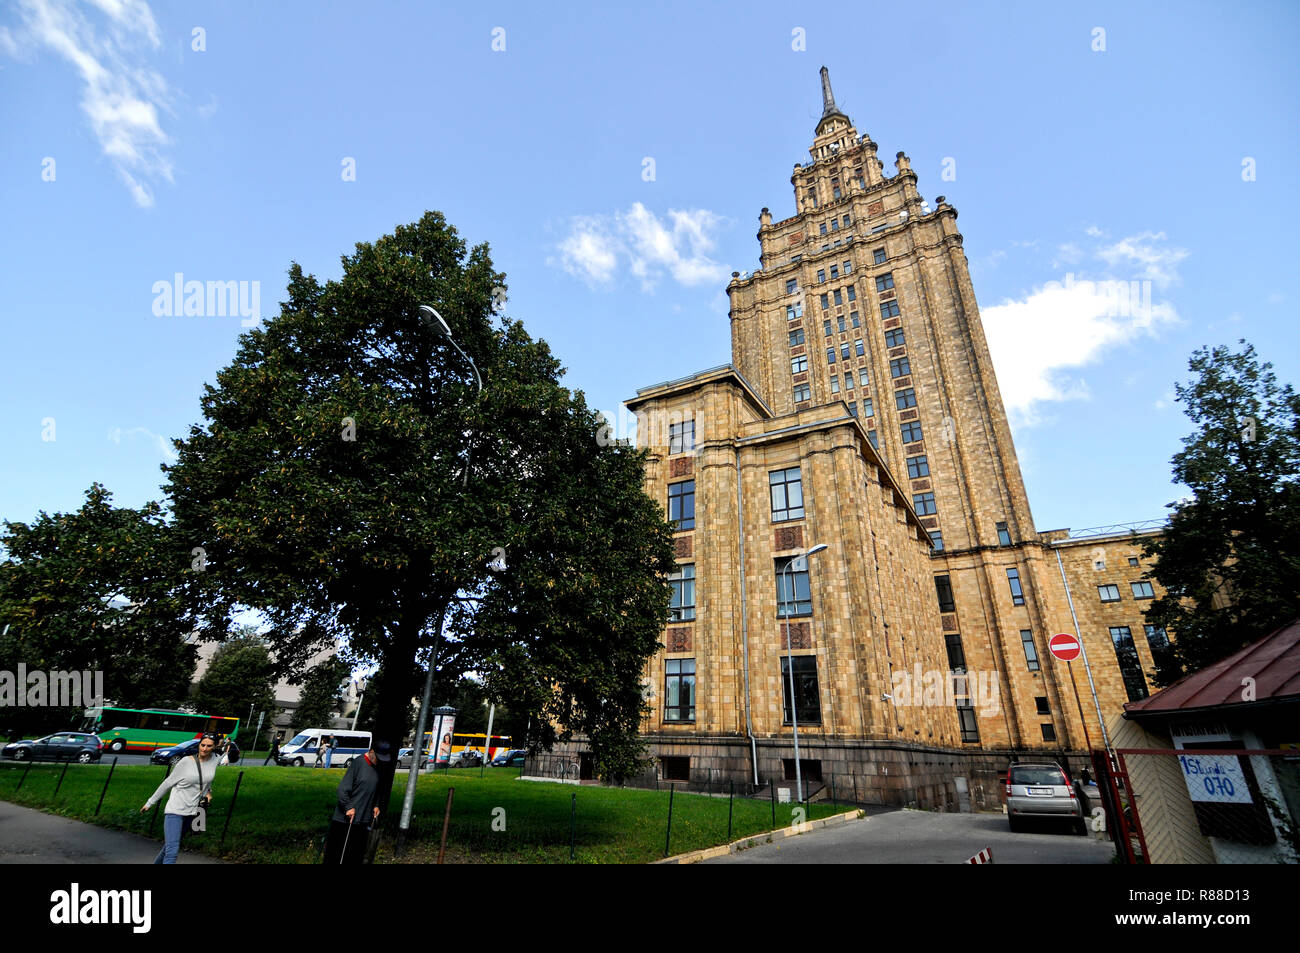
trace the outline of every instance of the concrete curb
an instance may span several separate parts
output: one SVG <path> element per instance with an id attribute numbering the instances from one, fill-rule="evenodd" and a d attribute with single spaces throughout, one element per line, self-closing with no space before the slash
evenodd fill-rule
<path id="1" fill-rule="evenodd" d="M 677 855 L 653 862 L 655 864 L 691 864 L 741 851 L 748 848 L 774 842 L 784 838 L 796 836 L 817 829 L 841 825 L 866 817 L 865 812 L 859 809 L 845 813 L 782 828 L 763 834 L 755 835 L 727 844 Z"/>

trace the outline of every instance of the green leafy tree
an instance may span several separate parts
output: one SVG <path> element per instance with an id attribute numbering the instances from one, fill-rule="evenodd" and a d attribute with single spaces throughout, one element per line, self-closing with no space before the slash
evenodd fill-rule
<path id="1" fill-rule="evenodd" d="M 1172 513 L 1166 532 L 1144 543 L 1145 554 L 1158 560 L 1151 573 L 1168 592 L 1147 606 L 1146 622 L 1167 629 L 1174 637 L 1168 652 L 1158 660 L 1157 679 L 1162 685 L 1204 667 L 1257 640 L 1300 614 L 1300 398 L 1289 385 L 1279 387 L 1269 363 L 1260 364 L 1253 347 L 1244 341 L 1239 354 L 1224 346 L 1196 350 L 1188 365 L 1197 378 L 1176 386 L 1177 399 L 1197 426 L 1172 460 L 1175 481 L 1191 488 L 1191 498 L 1170 505 Z"/>
<path id="2" fill-rule="evenodd" d="M 87 491 L 84 505 L 73 513 L 40 514 L 31 524 L 6 521 L 0 539 L 4 552 L 0 572 L 0 668 L 12 671 L 22 662 L 31 670 L 102 670 L 106 699 L 123 707 L 174 707 L 187 696 L 198 650 L 186 641 L 191 631 L 181 593 L 181 570 L 191 557 L 177 546 L 157 502 L 138 509 L 113 507 L 109 491 L 96 482 Z M 81 711 L 27 709 L 6 714 L 9 718 L 26 719 L 30 730 L 64 729 L 79 722 Z"/>
<path id="3" fill-rule="evenodd" d="M 331 657 L 312 667 L 305 676 L 299 704 L 293 714 L 294 724 L 297 728 L 330 726 L 332 717 L 340 710 L 344 694 L 344 686 L 350 674 L 350 667 L 337 657 Z"/>
<path id="4" fill-rule="evenodd" d="M 379 663 L 385 676 L 372 712 L 379 739 L 404 736 L 411 699 L 421 694 L 421 662 L 436 643 L 441 678 L 479 671 L 492 695 L 518 700 L 545 725 L 539 744 L 580 733 L 589 739 L 598 770 L 609 775 L 632 769 L 638 750 L 642 670 L 666 618 L 668 590 L 663 577 L 673 566 L 671 535 L 660 508 L 643 493 L 643 456 L 632 449 L 597 444 L 598 417 L 580 394 L 560 386 L 561 367 L 544 342 L 531 339 L 519 322 L 494 313 L 506 286 L 483 244 L 470 249 L 439 212 L 429 214 L 344 258 L 342 278 L 322 284 L 294 264 L 280 316 L 243 336 L 238 354 L 201 398 L 205 423 L 192 427 L 168 473 L 179 535 L 208 552 L 207 571 L 189 576 L 208 628 L 220 632 L 240 606 L 260 608 L 272 620 L 278 659 L 303 659 L 339 634 L 357 661 Z M 435 306 L 483 377 L 481 394 L 470 363 L 418 306 Z M 504 554 L 506 570 L 488 569 Z"/>
<path id="5" fill-rule="evenodd" d="M 266 645 L 259 636 L 240 633 L 221 645 L 214 654 L 205 672 L 195 687 L 190 703 L 196 710 L 209 714 L 237 716 L 244 721 L 262 711 L 272 715 L 276 712 L 273 679 L 273 665 Z"/>

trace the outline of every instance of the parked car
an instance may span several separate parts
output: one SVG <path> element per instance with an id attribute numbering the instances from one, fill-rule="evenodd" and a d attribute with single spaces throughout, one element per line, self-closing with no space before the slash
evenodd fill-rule
<path id="1" fill-rule="evenodd" d="M 523 766 L 527 753 L 525 749 L 511 749 L 500 754 L 495 757 L 492 762 L 492 766 L 497 767 L 519 767 Z"/>
<path id="2" fill-rule="evenodd" d="M 414 748 L 407 747 L 399 749 L 397 764 L 399 768 L 404 768 L 408 769 L 412 766 Z M 432 759 L 426 758 L 424 769 L 428 770 L 432 768 L 433 764 Z"/>
<path id="3" fill-rule="evenodd" d="M 79 732 L 60 732 L 39 739 L 15 742 L 5 745 L 0 751 L 0 757 L 21 761 L 75 761 L 83 764 L 97 762 L 101 759 L 103 744 L 97 735 Z"/>
<path id="4" fill-rule="evenodd" d="M 1026 821 L 1045 818 L 1069 821 L 1078 833 L 1086 834 L 1086 827 L 1079 799 L 1063 769 L 1057 763 L 1016 763 L 1009 767 L 1006 778 L 1006 802 L 1009 826 L 1012 831 L 1022 830 Z"/>
<path id="5" fill-rule="evenodd" d="M 474 749 L 464 749 L 458 752 L 455 752 L 450 756 L 449 767 L 475 767 L 482 766 L 484 762 L 482 753 Z"/>
<path id="6" fill-rule="evenodd" d="M 156 749 L 151 755 L 150 760 L 152 764 L 163 765 L 174 765 L 183 758 L 197 753 L 200 739 L 194 738 L 173 746 Z M 241 756 L 240 748 L 233 742 L 227 742 L 224 750 L 219 757 L 224 757 L 226 763 L 235 763 L 239 761 Z"/>

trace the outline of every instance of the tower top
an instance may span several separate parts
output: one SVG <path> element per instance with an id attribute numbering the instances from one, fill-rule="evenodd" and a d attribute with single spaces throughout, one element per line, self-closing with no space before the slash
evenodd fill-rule
<path id="1" fill-rule="evenodd" d="M 836 106 L 832 90 L 827 67 L 821 66 L 820 71 L 823 103 L 824 109 L 818 124 L 818 131 L 828 118 L 839 117 L 848 121 L 848 117 Z"/>

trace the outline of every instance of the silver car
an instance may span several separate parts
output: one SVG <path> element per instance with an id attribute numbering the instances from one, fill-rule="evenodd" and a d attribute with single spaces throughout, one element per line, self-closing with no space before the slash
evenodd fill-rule
<path id="1" fill-rule="evenodd" d="M 1006 804 L 1010 830 L 1015 831 L 1022 830 L 1025 821 L 1037 818 L 1070 820 L 1073 827 L 1080 833 L 1086 833 L 1081 805 L 1078 797 L 1061 767 L 1054 763 L 1022 763 L 1011 765 L 1008 771 L 1006 785 Z"/>

